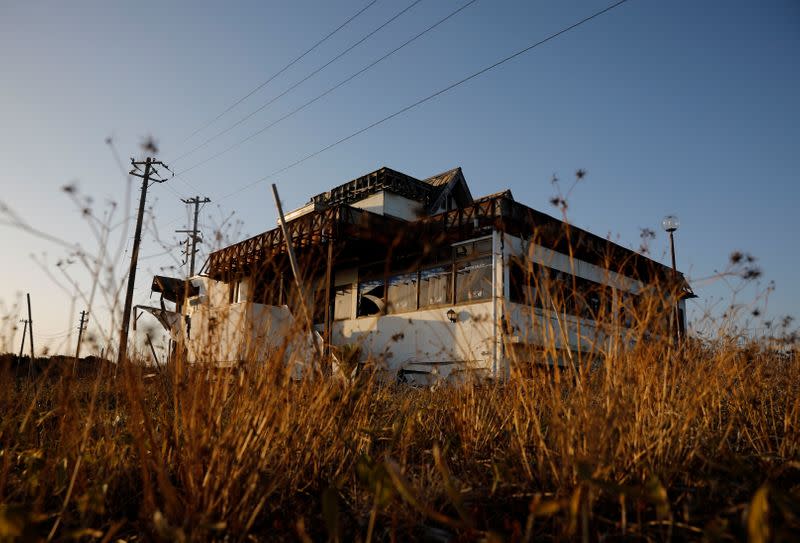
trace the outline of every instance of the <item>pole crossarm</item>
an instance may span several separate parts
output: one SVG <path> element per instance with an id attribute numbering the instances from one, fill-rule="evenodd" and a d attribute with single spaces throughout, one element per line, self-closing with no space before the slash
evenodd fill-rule
<path id="1" fill-rule="evenodd" d="M 142 161 L 136 161 L 131 157 L 131 163 L 133 168 L 129 173 L 130 175 L 144 179 L 146 178 L 149 181 L 160 183 L 166 182 L 168 179 L 162 178 L 154 166 L 162 166 L 171 172 L 168 166 L 162 162 L 149 159 Z M 140 166 L 145 166 L 146 168 L 143 172 L 140 168 Z M 152 177 L 154 172 L 158 177 Z M 147 168 L 149 162 L 149 172 Z M 174 178 L 174 172 L 172 176 Z"/>

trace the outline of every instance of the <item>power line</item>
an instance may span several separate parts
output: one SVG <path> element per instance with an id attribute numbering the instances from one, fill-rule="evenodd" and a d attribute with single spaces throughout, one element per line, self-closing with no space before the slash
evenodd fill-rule
<path id="1" fill-rule="evenodd" d="M 350 134 L 324 147 L 301 158 L 290 164 L 236 190 L 223 196 L 216 201 L 221 201 L 284 172 L 367 131 L 417 107 L 481 75 L 562 35 L 624 4 L 628 0 L 619 0 L 611 5 L 588 16 L 532 44 L 509 55 L 496 62 L 477 71 L 433 93 Z"/>
<path id="2" fill-rule="evenodd" d="M 250 135 L 219 152 L 211 157 L 189 167 L 181 171 L 178 175 L 182 174 L 198 167 L 228 152 L 260 135 L 277 124 L 291 117 L 364 73 L 373 67 L 407 46 L 432 30 L 436 28 L 479 0 L 471 0 L 428 27 L 403 43 L 328 89 L 310 100 Z M 204 143 L 195 149 L 199 149 Z"/>
<path id="3" fill-rule="evenodd" d="M 112 155 L 120 170 L 120 172 L 124 178 L 127 178 L 129 174 L 125 168 L 114 143 L 113 139 L 110 137 L 106 139 L 106 143 L 109 147 L 111 151 Z M 178 179 L 188 187 L 195 191 L 199 190 L 194 187 L 189 181 L 183 178 Z M 180 198 L 181 196 L 176 190 L 168 186 L 167 187 L 168 189 Z"/>
<path id="4" fill-rule="evenodd" d="M 319 40 L 303 53 L 291 61 L 245 95 L 236 101 L 215 117 L 197 129 L 184 139 L 181 143 L 184 143 L 203 130 L 214 123 L 244 101 L 257 92 L 311 52 L 338 32 L 359 16 L 378 1 L 372 0 L 366 5 L 349 18 L 337 28 Z"/>
<path id="5" fill-rule="evenodd" d="M 172 160 L 173 163 L 177 162 L 199 150 L 218 138 L 226 134 L 275 102 L 341 58 L 360 45 L 372 36 L 400 17 L 423 0 L 416 0 L 376 28 L 368 33 L 357 41 L 346 48 L 327 62 L 314 70 L 279 94 L 246 115 L 227 128 L 217 133 L 191 149 Z"/>
<path id="6" fill-rule="evenodd" d="M 68 336 L 73 332 L 71 328 L 67 330 L 57 333 L 51 333 L 45 334 L 37 333 L 37 337 L 41 339 L 48 339 L 46 340 L 59 339 Z"/>
<path id="7" fill-rule="evenodd" d="M 150 260 L 154 258 L 160 257 L 174 252 L 177 248 L 184 244 L 182 242 L 174 246 L 168 248 L 161 252 L 152 254 L 145 256 L 139 258 L 139 261 Z M 175 222 L 179 219 L 177 219 L 172 222 Z"/>

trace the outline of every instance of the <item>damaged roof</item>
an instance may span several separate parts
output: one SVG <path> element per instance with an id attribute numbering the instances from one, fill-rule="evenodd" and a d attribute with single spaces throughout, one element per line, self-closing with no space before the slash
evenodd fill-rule
<path id="1" fill-rule="evenodd" d="M 182 299 L 186 296 L 193 296 L 198 294 L 199 290 L 197 286 L 192 285 L 190 281 L 166 276 L 155 275 L 153 279 L 151 287 L 151 292 L 160 293 L 166 301 L 176 302 Z"/>
<path id="2" fill-rule="evenodd" d="M 436 187 L 440 187 L 445 186 L 455 177 L 459 174 L 461 174 L 461 167 L 457 167 L 452 169 L 430 177 L 424 180 L 424 182 Z"/>
<path id="3" fill-rule="evenodd" d="M 410 176 L 386 167 L 374 171 L 312 197 L 310 202 L 328 207 L 344 204 L 349 205 L 370 195 L 385 190 L 389 190 L 397 194 L 418 202 L 429 204 L 434 191 L 433 186 Z"/>
<path id="4" fill-rule="evenodd" d="M 454 168 L 423 180 L 384 167 L 313 197 L 314 209 L 286 224 L 295 249 L 318 247 L 332 240 L 372 240 L 380 245 L 403 244 L 418 244 L 423 239 L 446 243 L 468 239 L 493 228 L 510 234 L 523 236 L 556 251 L 568 253 L 570 243 L 575 257 L 602 267 L 614 266 L 627 275 L 644 279 L 676 277 L 672 269 L 622 246 L 515 201 L 509 189 L 475 199 L 471 195 L 461 168 Z M 257 269 L 285 251 L 285 242 L 280 229 L 276 228 L 212 253 L 208 261 L 208 274 L 216 279 Z M 409 222 L 356 208 L 351 205 L 384 189 L 426 205 L 429 213 Z"/>
<path id="5" fill-rule="evenodd" d="M 309 202 L 321 207 L 330 207 L 338 205 L 349 205 L 363 199 L 372 194 L 385 190 L 423 204 L 429 213 L 433 213 L 440 209 L 447 196 L 452 194 L 456 200 L 456 204 L 460 206 L 468 205 L 473 199 L 460 166 L 422 180 L 387 167 L 383 167 L 312 197 Z"/>

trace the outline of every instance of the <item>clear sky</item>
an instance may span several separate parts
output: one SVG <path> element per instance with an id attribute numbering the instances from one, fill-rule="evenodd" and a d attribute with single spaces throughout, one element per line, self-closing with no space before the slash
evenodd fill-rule
<path id="1" fill-rule="evenodd" d="M 551 176 L 558 174 L 567 186 L 577 168 L 587 169 L 588 178 L 571 194 L 569 216 L 574 223 L 635 249 L 641 228 L 655 229 L 652 256 L 667 263 L 668 241 L 658 224 L 666 213 L 678 214 L 682 224 L 676 235 L 678 267 L 693 279 L 705 278 L 726 267 L 730 252 L 738 249 L 755 255 L 764 273 L 761 288 L 773 279 L 777 287 L 769 299 L 768 318 L 789 314 L 800 317 L 798 233 L 800 130 L 800 3 L 793 1 L 632 1 L 429 102 L 253 187 L 222 197 L 608 5 L 606 1 L 479 1 L 352 81 L 246 143 L 162 185 L 153 186 L 149 195 L 161 239 L 176 243 L 173 230 L 186 227 L 186 212 L 178 197 L 207 196 L 212 199 L 200 218 L 207 232 L 233 211 L 242 224 L 237 239 L 275 226 L 269 182 L 276 182 L 287 209 L 302 205 L 312 195 L 385 165 L 421 178 L 461 165 L 475 196 L 511 188 L 517 200 L 553 214 Z M 179 172 L 207 159 L 298 107 L 431 25 L 468 0 L 422 0 L 375 35 L 248 120 L 185 158 L 177 158 L 285 90 L 413 2 L 379 0 L 333 37 L 202 132 L 186 138 L 370 2 L 366 0 L 267 2 L 75 2 L 6 0 L 0 10 L 0 200 L 36 228 L 96 250 L 87 220 L 60 187 L 75 182 L 99 214 L 108 199 L 124 202 L 125 182 L 105 138 L 110 137 L 123 160 L 143 154 L 138 144 L 150 134 L 159 142 L 159 158 Z M 32 293 L 37 347 L 73 348 L 63 337 L 77 322 L 80 308 L 46 274 L 65 279 L 53 264 L 66 254 L 62 247 L 0 222 L 0 296 L 7 314 L 21 291 Z M 152 274 L 172 262 L 148 230 L 143 247 L 135 302 L 147 302 Z M 724 282 L 695 282 L 700 297 L 693 314 L 731 293 Z M 0 349 L 17 350 L 20 336 L 1 338 Z M 76 262 L 67 270 L 88 288 Z M 738 295 L 741 302 L 752 299 L 755 287 Z"/>

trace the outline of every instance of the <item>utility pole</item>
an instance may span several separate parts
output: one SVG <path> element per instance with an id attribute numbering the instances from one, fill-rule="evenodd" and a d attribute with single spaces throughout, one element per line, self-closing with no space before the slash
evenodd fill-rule
<path id="1" fill-rule="evenodd" d="M 272 187 L 273 195 L 278 213 L 279 222 L 286 246 L 287 253 L 301 303 L 300 303 L 308 329 L 314 349 L 320 359 L 320 363 L 324 363 L 323 356 L 324 347 L 321 350 L 314 339 L 314 333 L 313 318 L 308 308 L 305 290 L 293 247 L 293 245 L 287 225 L 277 189 L 277 187 L 273 182 Z"/>
<path id="2" fill-rule="evenodd" d="M 19 321 L 25 324 L 24 325 L 21 344 L 20 349 L 19 357 L 21 360 L 22 354 L 23 356 L 24 347 L 26 339 L 28 324 L 29 321 L 26 319 L 22 320 Z"/>
<path id="3" fill-rule="evenodd" d="M 33 361 L 34 355 L 33 330 L 33 324 L 32 315 L 30 294 L 27 293 L 28 320 L 27 319 L 30 344 L 31 361 Z"/>
<path id="4" fill-rule="evenodd" d="M 81 344 L 83 332 L 85 330 L 85 326 L 88 320 L 86 311 L 82 309 L 80 318 L 79 329 L 79 333 L 77 343 L 75 358 L 75 362 L 73 365 L 73 373 L 74 373 L 80 354 Z"/>
<path id="5" fill-rule="evenodd" d="M 187 256 L 190 266 L 189 277 L 194 276 L 195 268 L 195 257 L 197 253 L 197 244 L 202 242 L 202 238 L 198 230 L 198 220 L 200 205 L 211 201 L 208 197 L 204 197 L 194 196 L 196 197 L 180 200 L 185 204 L 194 206 L 194 213 L 193 226 L 191 230 L 177 230 L 176 233 L 184 233 L 188 234 L 188 239 L 191 243 L 191 248 L 187 248 Z"/>
<path id="6" fill-rule="evenodd" d="M 22 338 L 19 355 L 16 367 L 15 368 L 15 377 L 16 379 L 18 369 L 21 362 L 25 344 L 27 332 L 28 320 L 24 319 L 19 321 L 24 323 L 23 333 L 22 334 Z"/>
<path id="7" fill-rule="evenodd" d="M 138 259 L 145 205 L 147 192 L 151 180 L 156 183 L 163 183 L 167 179 L 162 179 L 154 166 L 162 166 L 166 169 L 170 169 L 160 161 L 156 161 L 149 157 L 144 161 L 131 161 L 133 168 L 129 173 L 133 176 L 142 178 L 141 193 L 133 246 L 124 307 L 118 357 L 118 367 L 124 364 L 127 359 L 127 346 L 135 278 Z M 144 172 L 139 168 L 144 165 Z M 154 172 L 156 177 L 150 178 Z"/>
<path id="8" fill-rule="evenodd" d="M 30 344 L 30 363 L 28 369 L 28 374 L 31 378 L 32 367 L 34 360 L 34 354 L 33 331 L 33 325 L 31 305 L 30 295 L 31 294 L 27 293 L 28 320 L 28 328 Z"/>
<path id="9" fill-rule="evenodd" d="M 184 243 L 185 246 L 182 251 L 184 258 L 181 263 L 184 265 L 189 264 L 189 260 L 191 252 L 191 238 L 187 237 Z M 190 276 L 190 271 L 186 271 L 187 278 L 191 277 Z"/>

